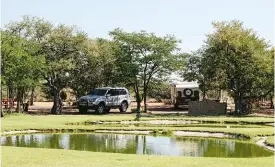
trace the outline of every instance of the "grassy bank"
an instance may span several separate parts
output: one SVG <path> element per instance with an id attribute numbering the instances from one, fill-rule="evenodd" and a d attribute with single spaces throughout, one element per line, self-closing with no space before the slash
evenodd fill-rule
<path id="1" fill-rule="evenodd" d="M 182 166 L 187 167 L 201 167 L 205 166 L 218 167 L 224 166 L 229 167 L 235 167 L 239 166 L 246 167 L 269 167 L 274 166 L 274 157 L 250 158 L 204 158 L 182 157 L 156 156 L 134 155 L 125 154 L 107 153 L 88 152 L 84 151 L 64 150 L 51 149 L 29 148 L 22 148 L 10 147 L 2 146 L 2 163 L 3 167 L 47 167 L 85 167 L 89 166 L 100 167 L 111 167 L 115 166 L 126 167 L 171 167 L 178 167 Z"/>
<path id="2" fill-rule="evenodd" d="M 273 127 L 269 126 L 263 126 L 260 128 L 253 125 L 245 125 L 242 127 L 241 125 L 236 127 L 233 126 L 229 128 L 219 125 L 215 126 L 212 123 L 210 127 L 204 127 L 200 123 L 197 127 L 193 124 L 190 126 L 166 126 L 158 125 L 160 126 L 150 125 L 146 124 L 146 126 L 122 125 L 107 125 L 103 124 L 87 125 L 82 124 L 83 122 L 100 121 L 112 121 L 133 120 L 136 116 L 132 114 L 126 115 L 120 115 L 116 114 L 114 115 L 50 115 L 33 116 L 29 115 L 12 115 L 5 117 L 2 121 L 2 131 L 21 130 L 35 129 L 36 130 L 56 130 L 54 131 L 63 130 L 79 130 L 83 131 L 104 130 L 155 130 L 162 131 L 160 130 L 171 131 L 177 130 L 194 131 L 217 132 L 223 132 L 231 134 L 241 134 L 249 137 L 260 136 L 273 135 L 274 133 Z M 200 117 L 169 117 L 169 119 L 195 120 L 205 119 L 218 122 L 227 120 L 228 121 L 236 122 L 240 121 L 245 122 L 270 122 L 274 119 L 269 118 L 257 117 L 230 118 L 224 117 L 212 117 L 208 118 Z M 152 120 L 162 118 L 158 116 L 153 116 L 151 117 L 147 117 L 141 118 L 144 120 Z"/>
<path id="3" fill-rule="evenodd" d="M 271 145 L 269 146 L 274 146 L 274 136 L 268 136 L 267 141 L 266 139 L 266 144 Z"/>
<path id="4" fill-rule="evenodd" d="M 160 167 L 174 167 L 183 166 L 188 167 L 199 166 L 207 166 L 218 167 L 222 166 L 231 167 L 235 167 L 239 166 L 246 167 L 265 167 L 274 166 L 274 161 L 273 157 L 254 158 L 209 158 L 201 157 L 197 158 L 189 157 L 155 156 L 108 153 L 92 152 L 69 150 L 55 149 L 25 148 L 2 146 L 2 166 L 17 167 L 57 167 L 83 167 L 90 166 L 111 167 L 115 166 L 126 167 L 135 167 L 144 166 L 149 167 L 153 166 Z M 152 115 L 149 117 L 144 117 L 140 120 L 172 119 L 173 120 L 205 120 L 213 122 L 224 123 L 229 121 L 231 123 L 249 123 L 244 125 L 238 124 L 231 124 L 229 128 L 221 124 L 211 124 L 207 127 L 200 123 L 196 125 L 187 126 L 174 125 L 176 126 L 141 124 L 140 126 L 111 124 L 93 124 L 85 125 L 84 122 L 101 121 L 113 121 L 134 120 L 135 114 L 119 115 L 121 114 L 105 115 L 24 115 L 20 114 L 18 115 L 9 115 L 1 119 L 2 127 L 1 131 L 23 130 L 34 129 L 44 131 L 77 131 L 114 130 L 140 130 L 163 131 L 172 131 L 177 130 L 192 131 L 221 132 L 233 134 L 239 134 L 251 137 L 258 136 L 272 135 L 275 133 L 272 126 L 251 125 L 250 123 L 257 123 L 261 124 L 265 122 L 272 122 L 274 118 L 254 117 L 244 117 L 240 118 L 230 117 L 198 117 L 176 116 L 168 116 Z M 274 139 L 270 137 L 268 141 L 274 143 Z"/>

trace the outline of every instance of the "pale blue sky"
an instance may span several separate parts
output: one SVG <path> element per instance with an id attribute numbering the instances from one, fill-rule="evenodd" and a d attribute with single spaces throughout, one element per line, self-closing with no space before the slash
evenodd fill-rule
<path id="1" fill-rule="evenodd" d="M 259 35 L 274 43 L 274 0 L 97 0 L 7 0 L 2 0 L 1 9 L 1 27 L 11 21 L 16 21 L 20 20 L 22 15 L 27 15 L 43 17 L 54 24 L 63 23 L 69 25 L 76 25 L 86 32 L 91 37 L 108 37 L 108 32 L 115 28 L 119 27 L 127 31 L 136 31 L 145 30 L 149 32 L 153 32 L 158 35 L 173 34 L 182 41 L 181 47 L 183 51 L 187 52 L 198 49 L 202 45 L 205 38 L 205 34 L 212 32 L 211 22 L 215 20 L 217 21 L 237 19 L 243 21 L 246 27 L 252 28 L 257 31 Z"/>

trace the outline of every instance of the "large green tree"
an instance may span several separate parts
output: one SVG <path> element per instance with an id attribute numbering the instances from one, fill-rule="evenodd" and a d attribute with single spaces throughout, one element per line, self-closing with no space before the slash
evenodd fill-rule
<path id="1" fill-rule="evenodd" d="M 82 47 L 83 43 L 87 41 L 87 37 L 86 34 L 72 26 L 59 25 L 53 28 L 52 30 L 41 44 L 42 46 L 43 54 L 45 57 L 46 66 L 42 72 L 42 75 L 46 81 L 52 93 L 53 99 L 53 106 L 51 110 L 51 114 L 61 114 L 63 106 L 62 100 L 60 96 L 61 90 L 69 86 L 70 74 L 74 69 L 76 65 L 74 60 L 77 57 L 82 55 Z"/>
<path id="2" fill-rule="evenodd" d="M 104 39 L 97 39 L 93 40 L 89 39 L 82 45 L 82 54 L 74 58 L 75 65 L 76 65 L 70 76 L 70 82 L 71 82 L 70 86 L 74 91 L 76 96 L 79 97 L 89 92 L 93 89 L 100 86 L 110 86 L 114 85 L 117 79 L 114 74 L 116 69 L 116 64 L 114 63 L 116 59 L 115 56 L 116 45 L 114 43 Z"/>
<path id="3" fill-rule="evenodd" d="M 152 33 L 148 33 L 144 31 L 138 32 L 125 32 L 120 29 L 116 29 L 110 32 L 111 36 L 115 42 L 119 43 L 121 50 L 121 54 L 119 54 L 116 62 L 118 66 L 119 78 L 128 85 L 133 87 L 135 94 L 137 106 L 139 112 L 142 100 L 144 101 L 144 107 L 145 111 L 147 110 L 146 99 L 148 92 L 149 87 L 152 82 L 153 78 L 159 78 L 159 79 L 167 77 L 172 71 L 176 70 L 177 65 L 181 63 L 181 54 L 174 54 L 178 50 L 177 46 L 178 40 L 173 36 L 168 35 L 163 37 L 159 37 Z"/>
<path id="4" fill-rule="evenodd" d="M 43 66 L 44 61 L 43 57 L 36 57 L 32 56 L 32 53 L 37 51 L 38 46 L 34 43 L 26 38 L 23 38 L 20 33 L 15 33 L 9 29 L 2 32 L 1 39 L 1 44 L 2 60 L 1 64 L 2 78 L 6 86 L 10 89 L 15 90 L 15 95 L 17 102 L 17 107 L 16 109 L 18 113 L 21 109 L 21 105 L 26 94 L 32 86 L 37 84 L 39 77 L 37 77 L 37 73 Z"/>
<path id="5" fill-rule="evenodd" d="M 251 98 L 256 99 L 260 99 L 262 98 L 269 99 L 271 104 L 270 107 L 270 108 L 274 108 L 273 104 L 274 90 L 274 48 L 273 48 L 266 50 L 266 55 L 262 56 L 256 57 L 256 63 L 258 68 L 257 73 L 260 75 L 255 76 L 254 80 L 256 81 L 252 84 L 253 90 L 251 93 Z"/>
<path id="6" fill-rule="evenodd" d="M 256 88 L 252 86 L 257 85 L 257 80 L 254 78 L 261 78 L 262 63 L 258 61 L 259 57 L 263 57 L 265 59 L 267 56 L 267 51 L 269 46 L 267 42 L 263 39 L 257 36 L 257 35 L 252 29 L 248 29 L 244 27 L 242 22 L 234 20 L 229 22 L 214 22 L 213 24 L 215 31 L 211 34 L 207 35 L 207 39 L 205 43 L 204 53 L 202 59 L 202 64 L 207 64 L 202 66 L 206 68 L 208 78 L 218 82 L 217 87 L 226 89 L 232 93 L 235 103 L 235 112 L 242 112 L 242 101 L 245 97 L 249 97 Z"/>
<path id="7" fill-rule="evenodd" d="M 5 35 L 9 34 L 9 36 L 20 38 L 20 40 L 16 42 L 21 42 L 20 46 L 19 47 L 19 48 L 26 53 L 23 54 L 28 54 L 28 55 L 33 57 L 33 59 L 43 59 L 41 54 L 42 52 L 41 43 L 44 39 L 46 35 L 50 32 L 52 25 L 48 22 L 42 19 L 37 17 L 23 16 L 22 20 L 18 21 L 13 21 L 6 25 L 5 30 L 4 40 L 7 39 Z M 32 82 L 30 89 L 31 89 L 31 95 L 30 102 L 31 106 L 33 104 L 34 92 L 34 88 L 39 85 L 40 82 L 37 81 L 41 79 L 41 76 L 39 72 L 41 70 L 35 70 L 32 74 L 32 78 L 37 82 Z M 8 87 L 10 91 L 10 95 L 13 95 L 15 91 L 14 90 L 13 86 L 9 81 L 8 83 Z M 37 61 L 37 65 L 41 68 L 43 64 L 38 64 L 42 62 Z M 9 44 L 16 44 L 13 42 Z M 8 41 L 5 43 L 8 44 Z M 25 42 L 23 44 L 22 41 L 23 41 Z M 11 39 L 13 38 L 8 38 Z"/>

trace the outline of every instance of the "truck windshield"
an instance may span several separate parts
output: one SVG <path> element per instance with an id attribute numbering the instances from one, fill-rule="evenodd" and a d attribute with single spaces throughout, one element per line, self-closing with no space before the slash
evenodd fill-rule
<path id="1" fill-rule="evenodd" d="M 106 94 L 107 90 L 108 89 L 95 89 L 88 94 L 90 95 L 93 96 L 91 95 L 104 96 Z"/>

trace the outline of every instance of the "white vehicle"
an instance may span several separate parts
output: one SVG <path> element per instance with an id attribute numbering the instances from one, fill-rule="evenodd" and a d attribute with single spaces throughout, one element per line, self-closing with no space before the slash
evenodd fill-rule
<path id="1" fill-rule="evenodd" d="M 120 112 L 126 112 L 131 102 L 130 94 L 129 93 L 127 89 L 123 87 L 118 87 L 114 88 L 110 87 L 105 87 L 101 88 L 97 88 L 92 91 L 87 95 L 80 98 L 78 102 L 78 108 L 80 113 L 85 113 L 90 109 L 94 109 L 97 114 L 100 114 L 107 113 L 113 108 L 119 108 Z"/>
<path id="2" fill-rule="evenodd" d="M 191 101 L 199 101 L 200 99 L 200 95 L 199 84 L 196 82 L 173 82 L 170 84 L 171 88 L 171 98 L 172 104 L 173 104 L 175 108 L 177 108 L 181 105 L 188 105 L 188 102 Z"/>

